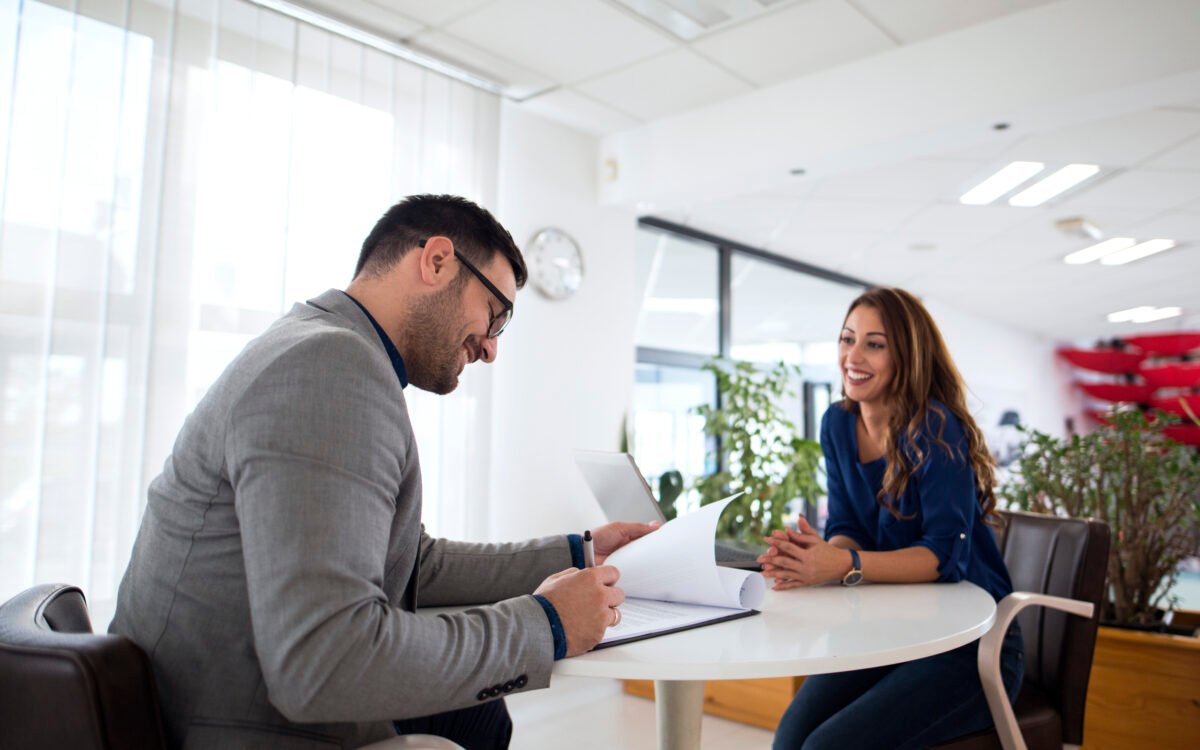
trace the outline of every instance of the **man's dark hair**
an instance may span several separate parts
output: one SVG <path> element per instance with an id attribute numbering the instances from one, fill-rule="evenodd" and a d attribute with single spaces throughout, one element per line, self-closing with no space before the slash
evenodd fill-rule
<path id="1" fill-rule="evenodd" d="M 355 278 L 363 273 L 380 274 L 393 266 L 407 252 L 432 236 L 446 236 L 454 243 L 454 247 L 477 266 L 482 267 L 491 262 L 496 252 L 502 253 L 512 266 L 518 290 L 523 287 L 528 275 L 525 262 L 511 235 L 487 210 L 460 196 L 421 194 L 407 197 L 389 209 L 376 224 L 363 244 L 355 271 Z"/>

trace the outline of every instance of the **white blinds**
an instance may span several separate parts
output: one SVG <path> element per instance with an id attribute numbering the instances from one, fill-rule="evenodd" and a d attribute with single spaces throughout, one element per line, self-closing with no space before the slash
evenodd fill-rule
<path id="1" fill-rule="evenodd" d="M 61 581 L 83 586 L 98 626 L 106 624 L 145 500 L 145 485 L 159 470 L 183 419 L 231 357 L 291 304 L 350 280 L 360 243 L 380 214 L 403 194 L 449 191 L 494 205 L 499 105 L 495 96 L 240 0 L 0 0 L 0 600 L 36 582 Z M 486 468 L 486 447 L 471 436 L 486 434 L 488 381 L 475 371 L 456 395 L 442 400 L 409 390 L 426 473 L 427 518 L 436 533 L 483 536 L 487 530 L 468 527 L 469 510 L 462 464 Z M 486 477 L 474 472 L 472 486 L 486 486 Z"/>

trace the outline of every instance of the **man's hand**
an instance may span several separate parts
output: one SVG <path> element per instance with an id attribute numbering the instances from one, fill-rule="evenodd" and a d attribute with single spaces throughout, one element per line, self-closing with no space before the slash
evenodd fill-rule
<path id="1" fill-rule="evenodd" d="M 771 536 L 764 539 L 770 546 L 766 553 L 758 558 L 763 567 L 762 576 L 775 579 L 773 589 L 778 590 L 825 583 L 841 579 L 850 568 L 851 560 L 848 552 L 844 548 L 833 546 L 820 537 L 804 518 L 799 518 L 799 532 L 790 529 L 773 531 Z"/>
<path id="2" fill-rule="evenodd" d="M 659 521 L 648 523 L 613 522 L 592 530 L 595 558 L 597 565 L 602 564 L 608 556 L 629 542 L 641 537 L 655 530 L 661 526 Z"/>
<path id="3" fill-rule="evenodd" d="M 592 649 L 603 637 L 606 629 L 619 621 L 619 615 L 614 608 L 621 604 L 625 598 L 623 591 L 614 585 L 619 578 L 619 571 L 613 566 L 600 566 L 582 570 L 570 568 L 552 575 L 543 581 L 534 593 L 544 596 L 554 607 L 562 623 L 567 640 L 567 656 L 582 654 Z"/>

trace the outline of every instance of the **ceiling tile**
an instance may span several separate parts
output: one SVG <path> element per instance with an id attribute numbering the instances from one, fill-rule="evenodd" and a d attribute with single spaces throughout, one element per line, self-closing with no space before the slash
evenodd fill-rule
<path id="1" fill-rule="evenodd" d="M 689 207 L 689 225 L 723 237 L 756 247 L 767 247 L 781 226 L 785 225 L 798 211 L 800 199 L 763 195 L 738 197 L 712 204 L 701 204 Z"/>
<path id="2" fill-rule="evenodd" d="M 877 26 L 841 0 L 812 0 L 761 15 L 752 20 L 695 41 L 690 47 L 716 63 L 758 84 L 768 85 L 865 57 L 897 46 Z"/>
<path id="3" fill-rule="evenodd" d="M 489 0 L 440 0 L 433 2 L 426 0 L 366 0 L 366 2 L 422 22 L 431 26 L 437 26 L 462 16 L 489 2 Z"/>
<path id="4" fill-rule="evenodd" d="M 588 98 L 571 89 L 560 88 L 524 101 L 519 105 L 524 109 L 592 134 L 603 135 L 636 125 L 639 121 L 605 105 Z"/>
<path id="5" fill-rule="evenodd" d="M 1200 133 L 1200 112 L 1166 109 L 1153 109 L 1129 115 L 1031 135 L 1021 140 L 1006 152 L 1005 158 L 1009 160 L 1041 161 L 1052 164 L 1089 163 L 1109 167 L 1133 166 L 1173 148 Z M 1194 147 L 1193 161 L 1200 167 L 1200 147 Z"/>
<path id="6" fill-rule="evenodd" d="M 866 199 L 931 201 L 951 197 L 956 198 L 975 175 L 986 168 L 986 162 L 937 159 L 920 159 L 881 167 L 867 172 L 835 176 L 821 180 L 814 193 L 816 197 Z"/>
<path id="7" fill-rule="evenodd" d="M 368 0 L 301 0 L 297 4 L 311 9 L 323 15 L 339 20 L 387 39 L 405 39 L 424 28 L 424 23 Z"/>
<path id="8" fill-rule="evenodd" d="M 1187 169 L 1200 170 L 1200 134 L 1189 140 L 1163 153 L 1158 155 L 1146 162 L 1146 166 L 1174 169 Z M 1195 115 L 1200 116 L 1200 111 L 1196 111 Z"/>
<path id="9" fill-rule="evenodd" d="M 880 233 L 896 229 L 922 210 L 924 203 L 912 201 L 868 201 L 824 199 L 815 198 L 802 202 L 781 232 L 781 237 L 793 232 L 828 231 L 842 231 L 866 233 Z"/>
<path id="10" fill-rule="evenodd" d="M 1191 243 L 1200 244 L 1200 214 L 1180 211 L 1164 214 L 1132 226 L 1130 234 L 1140 239 L 1162 238 L 1173 239 L 1180 243 Z M 1196 295 L 1200 300 L 1200 290 Z"/>
<path id="11" fill-rule="evenodd" d="M 677 45 L 665 35 L 601 0 L 558 0 L 551 2 L 536 0 L 496 0 L 447 25 L 444 30 L 460 38 L 559 82 L 569 83 L 596 75 L 672 49 Z"/>
<path id="12" fill-rule="evenodd" d="M 1086 212 L 1096 208 L 1112 208 L 1129 209 L 1140 208 L 1164 210 L 1180 206 L 1200 197 L 1200 171 L 1174 171 L 1138 168 L 1124 172 L 1078 192 L 1059 206 L 1063 209 Z"/>
<path id="13" fill-rule="evenodd" d="M 1035 218 L 1034 212 L 1005 205 L 970 206 L 957 203 L 937 203 L 926 208 L 904 225 L 903 230 L 907 234 L 936 233 L 949 233 L 983 235 L 995 235 Z"/>
<path id="14" fill-rule="evenodd" d="M 429 30 L 418 34 L 410 40 L 410 45 L 417 50 L 434 57 L 463 67 L 503 86 L 505 95 L 518 101 L 558 86 L 555 82 L 546 76 L 518 65 L 510 60 L 482 49 L 471 43 L 440 31 Z"/>
<path id="15" fill-rule="evenodd" d="M 653 119 L 693 108 L 750 91 L 750 86 L 719 67 L 685 49 L 679 49 L 594 78 L 574 86 L 580 91 L 617 109 L 643 119 Z"/>
<path id="16" fill-rule="evenodd" d="M 869 15 L 903 43 L 910 43 L 992 20 L 1016 12 L 1048 3 L 1050 0 L 958 0 L 905 0 L 901 3 L 894 0 L 855 0 L 855 5 Z"/>

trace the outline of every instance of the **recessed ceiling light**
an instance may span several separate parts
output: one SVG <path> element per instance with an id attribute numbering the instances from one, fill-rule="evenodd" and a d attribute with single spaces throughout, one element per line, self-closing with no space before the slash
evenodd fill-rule
<path id="1" fill-rule="evenodd" d="M 1134 246 L 1137 241 L 1133 238 L 1118 237 L 1109 239 L 1072 253 L 1064 257 L 1063 261 L 1068 264 L 1083 264 L 1091 262 L 1121 250 Z"/>
<path id="2" fill-rule="evenodd" d="M 986 205 L 1013 189 L 1044 169 L 1044 164 L 1040 162 L 1015 161 L 1009 164 L 998 171 L 961 196 L 959 202 L 969 205 Z"/>
<path id="3" fill-rule="evenodd" d="M 1136 323 L 1151 322 L 1179 316 L 1182 312 L 1181 308 L 1177 306 L 1162 307 L 1146 306 L 1140 306 L 1107 314 L 1107 320 L 1114 323 L 1125 322 L 1132 322 Z"/>
<path id="4" fill-rule="evenodd" d="M 1099 166 L 1084 164 L 1069 164 L 1043 179 L 1009 199 L 1009 204 L 1013 206 L 1024 207 L 1038 206 L 1057 195 L 1093 176 L 1099 172 Z"/>
<path id="5" fill-rule="evenodd" d="M 1105 265 L 1119 265 L 1134 261 L 1176 247 L 1176 241 L 1168 239 L 1152 239 L 1102 257 L 1100 262 Z"/>

